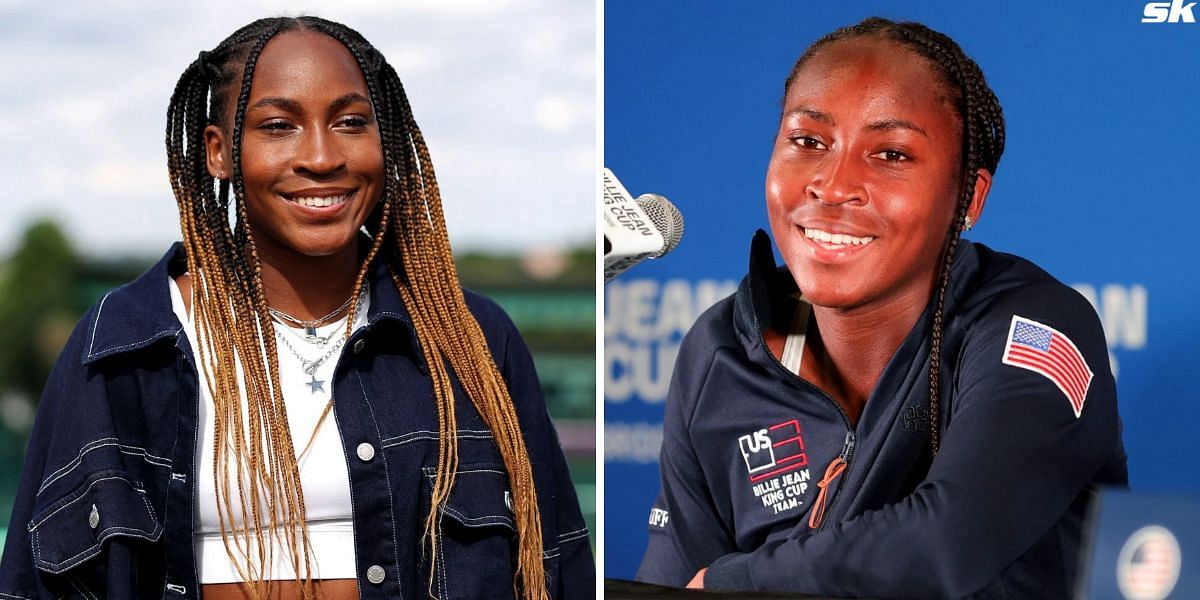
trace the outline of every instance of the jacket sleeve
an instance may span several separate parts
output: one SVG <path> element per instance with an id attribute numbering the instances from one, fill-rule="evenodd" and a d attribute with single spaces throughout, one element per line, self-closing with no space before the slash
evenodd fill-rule
<path id="1" fill-rule="evenodd" d="M 717 508 L 711 495 L 705 474 L 696 455 L 690 429 L 693 413 L 705 380 L 718 350 L 701 341 L 705 336 L 697 334 L 698 328 L 694 328 L 683 340 L 675 365 L 666 403 L 660 464 L 661 490 L 649 514 L 649 541 L 644 557 L 636 576 L 639 581 L 677 587 L 685 586 L 697 572 L 717 558 L 736 550 L 730 531 Z"/>
<path id="2" fill-rule="evenodd" d="M 542 519 L 544 555 L 546 559 L 548 584 L 551 588 L 553 598 L 561 600 L 591 600 L 595 598 L 596 573 L 591 550 L 589 530 L 584 519 L 566 459 L 548 411 L 530 352 L 515 327 L 499 307 L 492 304 L 494 314 L 486 319 L 502 328 L 504 354 L 499 366 L 517 410 L 536 477 L 548 482 L 537 486 Z M 548 566 L 557 560 L 557 578 Z"/>
<path id="3" fill-rule="evenodd" d="M 709 566 L 705 586 L 720 589 L 790 590 L 842 596 L 963 597 L 983 589 L 1051 529 L 1109 459 L 1122 452 L 1114 382 L 1109 368 L 1106 343 L 1096 314 L 1083 298 L 1065 286 L 1055 285 L 1050 289 L 1022 290 L 1019 298 L 1001 299 L 970 327 L 962 346 L 954 404 L 943 434 L 943 442 L 925 480 L 904 500 L 862 514 L 813 534 L 797 532 L 793 537 L 764 545 L 751 553 L 727 555 Z M 1068 397 L 1049 377 L 1002 361 L 1015 314 L 1054 328 L 1075 344 L 1093 374 L 1078 418 Z"/>
<path id="4" fill-rule="evenodd" d="M 34 558 L 28 526 L 33 517 L 38 490 L 44 478 L 49 451 L 54 441 L 56 424 L 62 419 L 79 418 L 75 415 L 60 415 L 64 410 L 69 411 L 64 399 L 95 395 L 96 389 L 84 390 L 89 386 L 84 368 L 81 364 L 82 343 L 92 312 L 83 317 L 60 355 L 43 391 L 27 447 L 0 565 L 0 599 L 6 600 L 60 597 L 63 592 L 47 588 L 52 585 L 34 565 Z"/>
<path id="5" fill-rule="evenodd" d="M 556 530 L 554 544 L 545 551 L 550 558 L 557 550 L 559 565 L 559 576 L 557 581 L 551 581 L 550 585 L 558 589 L 555 597 L 561 600 L 594 600 L 596 592 L 596 574 L 590 542 L 590 532 L 582 515 L 578 499 L 565 458 L 552 424 L 548 418 L 546 424 L 550 439 L 548 446 L 554 477 L 554 495 Z"/>

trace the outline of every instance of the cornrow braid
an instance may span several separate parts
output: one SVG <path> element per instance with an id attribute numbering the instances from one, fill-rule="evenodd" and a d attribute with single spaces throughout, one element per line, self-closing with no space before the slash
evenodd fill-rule
<path id="1" fill-rule="evenodd" d="M 350 335 L 370 265 L 382 259 L 410 313 L 431 378 L 439 423 L 438 464 L 425 532 L 431 557 L 438 554 L 442 513 L 455 482 L 458 460 L 452 372 L 492 433 L 509 476 L 518 535 L 514 592 L 526 600 L 548 600 L 539 507 L 530 463 L 514 404 L 477 321 L 467 307 L 456 273 L 431 158 L 395 69 L 357 32 L 344 25 L 314 17 L 260 19 L 243 27 L 189 65 L 177 84 L 168 108 L 166 142 L 171 183 L 180 209 L 182 233 L 194 292 L 192 311 L 197 333 L 195 352 L 215 403 L 214 466 L 219 521 L 226 550 L 255 599 L 271 594 L 270 582 L 261 581 L 273 559 L 268 541 L 283 533 L 304 598 L 315 597 L 302 486 L 278 376 L 278 356 L 262 280 L 262 268 L 248 218 L 240 152 L 245 114 L 257 59 L 271 38 L 285 31 L 312 31 L 336 39 L 352 54 L 364 76 L 379 128 L 384 164 L 384 184 L 381 198 L 365 224 L 372 241 L 355 279 L 346 335 Z M 204 131 L 211 124 L 232 132 L 232 177 L 218 181 L 207 172 Z M 430 560 L 430 596 L 438 565 Z M 237 482 L 237 495 L 228 487 L 230 478 Z"/>
<path id="2" fill-rule="evenodd" d="M 929 61 L 950 92 L 950 101 L 955 106 L 961 125 L 960 171 L 962 183 L 951 226 L 944 241 L 934 286 L 935 306 L 930 334 L 929 401 L 930 441 L 932 454 L 936 456 L 940 443 L 940 415 L 941 361 L 945 296 L 950 283 L 950 272 L 970 205 L 975 193 L 978 169 L 984 169 L 995 174 L 1005 143 L 1005 126 L 1001 105 L 976 62 L 966 55 L 959 45 L 948 36 L 915 22 L 896 22 L 877 17 L 870 17 L 857 24 L 836 30 L 811 44 L 796 62 L 784 85 L 785 95 L 804 64 L 823 48 L 835 42 L 866 36 L 885 39 L 902 44 Z"/>

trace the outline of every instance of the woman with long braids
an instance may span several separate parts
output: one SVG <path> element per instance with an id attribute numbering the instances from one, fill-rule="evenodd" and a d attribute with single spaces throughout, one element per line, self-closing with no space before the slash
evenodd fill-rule
<path id="1" fill-rule="evenodd" d="M 1096 314 L 1084 298 L 1026 260 L 960 238 L 979 220 L 1005 144 L 1003 110 L 977 64 L 950 38 L 920 24 L 871 18 L 818 39 L 797 61 L 785 84 L 782 116 L 765 182 L 771 233 L 787 267 L 776 268 L 769 236 L 760 230 L 752 245 L 749 273 L 736 293 L 701 316 L 682 344 L 667 402 L 661 463 L 662 490 L 650 518 L 650 541 L 638 578 L 661 584 L 722 589 L 794 591 L 839 596 L 926 598 L 1064 598 L 1073 596 L 1081 526 L 1090 487 L 1127 483 L 1126 461 L 1104 336 Z"/>
<path id="2" fill-rule="evenodd" d="M 0 598 L 550 598 L 591 597 L 595 577 L 584 522 L 527 350 L 512 324 L 495 304 L 459 288 L 432 163 L 396 72 L 360 34 L 336 22 L 304 17 L 256 20 L 197 58 L 181 76 L 169 105 L 166 138 L 170 178 L 180 210 L 183 240 L 141 278 L 108 294 L 82 319 L 48 382 L 33 432 L 0 570 Z"/>

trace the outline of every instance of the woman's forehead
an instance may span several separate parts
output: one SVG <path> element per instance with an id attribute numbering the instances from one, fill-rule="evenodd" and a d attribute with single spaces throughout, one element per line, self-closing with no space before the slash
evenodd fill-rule
<path id="1" fill-rule="evenodd" d="M 803 64 L 794 77 L 785 97 L 785 114 L 800 105 L 819 104 L 819 110 L 897 110 L 909 112 L 931 112 L 957 120 L 950 89 L 932 62 L 904 45 L 890 40 L 864 36 L 834 42 L 820 49 Z"/>
<path id="2" fill-rule="evenodd" d="M 274 36 L 263 49 L 256 64 L 251 92 L 252 97 L 269 94 L 314 92 L 324 90 L 337 96 L 347 91 L 358 91 L 366 95 L 367 88 L 365 79 L 355 58 L 341 42 L 321 33 L 306 31 L 287 31 Z"/>

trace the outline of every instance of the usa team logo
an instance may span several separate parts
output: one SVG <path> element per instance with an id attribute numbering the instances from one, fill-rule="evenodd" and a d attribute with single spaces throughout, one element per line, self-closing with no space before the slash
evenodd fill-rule
<path id="1" fill-rule="evenodd" d="M 1029 370 L 1041 374 L 1054 383 L 1067 398 L 1076 417 L 1080 417 L 1086 395 L 1093 377 L 1093 373 L 1076 346 L 1068 337 L 1051 327 L 1014 314 L 1011 324 L 1002 362 L 1007 365 Z"/>
<path id="2" fill-rule="evenodd" d="M 1177 583 L 1181 566 L 1181 554 L 1179 545 L 1174 535 L 1164 527 L 1153 525 L 1141 528 L 1132 535 L 1123 546 L 1118 558 L 1117 567 L 1117 578 L 1119 587 L 1123 595 L 1130 600 L 1162 600 L 1169 595 Z"/>
<path id="3" fill-rule="evenodd" d="M 742 436 L 738 439 L 739 448 L 747 468 L 752 483 L 807 466 L 808 462 L 798 420 L 792 419 Z"/>

